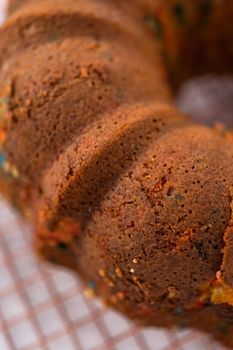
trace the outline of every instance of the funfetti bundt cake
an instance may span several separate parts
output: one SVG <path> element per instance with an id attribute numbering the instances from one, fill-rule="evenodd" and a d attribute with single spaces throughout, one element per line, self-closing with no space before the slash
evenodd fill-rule
<path id="1" fill-rule="evenodd" d="M 233 72 L 233 2 L 228 0 L 39 0 L 10 1 L 8 19 L 0 30 L 0 131 L 1 153 L 0 157 L 1 175 L 0 188 L 5 197 L 34 224 L 36 235 L 36 248 L 40 256 L 52 262 L 69 267 L 78 272 L 91 289 L 108 304 L 146 325 L 192 327 L 207 331 L 227 345 L 233 347 L 233 142 L 232 133 L 222 129 L 210 128 L 195 123 L 173 106 L 173 96 L 178 86 L 186 79 L 207 72 L 228 74 Z"/>

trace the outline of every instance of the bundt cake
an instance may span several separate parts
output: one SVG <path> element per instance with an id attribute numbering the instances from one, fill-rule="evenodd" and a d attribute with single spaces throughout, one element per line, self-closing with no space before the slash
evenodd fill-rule
<path id="1" fill-rule="evenodd" d="M 33 223 L 35 230 L 35 244 L 39 256 L 77 271 L 90 288 L 108 304 L 143 324 L 167 327 L 193 327 L 207 331 L 227 345 L 233 347 L 233 142 L 231 131 L 196 124 L 173 105 L 173 97 L 178 86 L 188 78 L 208 72 L 228 74 L 233 72 L 233 2 L 228 0 L 36 0 L 15 0 L 10 2 L 7 20 L 0 30 L 0 138 L 1 145 L 0 166 L 0 189 L 4 196 Z"/>

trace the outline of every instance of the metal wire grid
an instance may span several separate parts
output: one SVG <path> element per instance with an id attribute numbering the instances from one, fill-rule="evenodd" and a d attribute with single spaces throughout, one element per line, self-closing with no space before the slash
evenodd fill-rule
<path id="1" fill-rule="evenodd" d="M 81 281 L 70 272 L 37 261 L 33 253 L 30 241 L 30 228 L 24 224 L 18 216 L 7 207 L 5 203 L 0 200 L 0 350 L 117 350 L 225 350 L 205 335 L 189 330 L 173 332 L 157 329 L 146 329 L 138 328 L 117 313 L 107 309 L 97 300 L 86 299 Z M 0 0 L 0 21 L 3 21 L 6 1 Z"/>
<path id="2" fill-rule="evenodd" d="M 30 228 L 2 202 L 0 202 L 0 350 L 37 350 L 41 349 L 62 350 L 107 350 L 111 349 L 120 350 L 222 350 L 218 345 L 210 341 L 208 337 L 191 331 L 170 332 L 158 329 L 140 329 L 116 313 L 103 307 L 98 300 L 86 300 L 82 283 L 72 273 L 37 261 L 33 253 L 30 241 Z"/>

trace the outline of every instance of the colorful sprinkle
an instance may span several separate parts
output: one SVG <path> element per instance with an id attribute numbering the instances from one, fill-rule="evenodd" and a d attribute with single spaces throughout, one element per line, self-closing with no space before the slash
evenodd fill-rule
<path id="1" fill-rule="evenodd" d="M 145 17 L 145 22 L 149 29 L 150 28 L 155 34 L 157 39 L 162 39 L 163 35 L 163 28 L 160 22 L 156 17 L 152 15 L 149 15 Z"/>
<path id="2" fill-rule="evenodd" d="M 87 67 L 81 67 L 80 70 L 80 77 L 84 79 L 88 78 L 88 71 Z"/>
<path id="3" fill-rule="evenodd" d="M 175 287 L 168 287 L 168 299 L 172 299 L 176 298 L 176 297 L 178 293 Z"/>
<path id="4" fill-rule="evenodd" d="M 3 144 L 6 139 L 6 132 L 2 130 L 0 130 L 0 148 L 2 144 Z"/>
<path id="5" fill-rule="evenodd" d="M 126 293 L 122 291 L 117 293 L 117 298 L 121 300 L 123 300 L 125 298 L 126 294 Z"/>
<path id="6" fill-rule="evenodd" d="M 203 300 L 198 300 L 198 302 L 196 304 L 196 308 L 198 309 L 202 309 L 204 307 L 205 303 L 205 301 Z"/>
<path id="7" fill-rule="evenodd" d="M 120 278 L 124 277 L 123 276 L 123 274 L 120 268 L 118 267 L 116 267 L 115 270 L 116 275 Z"/>
<path id="8" fill-rule="evenodd" d="M 175 197 L 176 201 L 181 201 L 185 198 L 180 194 L 176 194 Z"/>
<path id="9" fill-rule="evenodd" d="M 116 303 L 120 301 L 124 300 L 127 294 L 127 293 L 123 291 L 120 291 L 115 294 L 113 294 L 110 298 L 111 303 Z"/>
<path id="10" fill-rule="evenodd" d="M 113 281 L 107 277 L 105 277 L 105 281 L 109 287 L 113 287 L 114 285 Z"/>
<path id="11" fill-rule="evenodd" d="M 88 288 L 93 289 L 91 290 L 96 290 L 96 282 L 93 280 L 89 280 L 88 283 Z"/>
<path id="12" fill-rule="evenodd" d="M 8 97 L 3 96 L 3 97 L 0 98 L 0 120 L 4 118 L 8 108 Z"/>
<path id="13" fill-rule="evenodd" d="M 19 176 L 19 172 L 16 167 L 10 164 L 9 162 L 5 161 L 5 162 L 2 167 L 3 167 L 3 169 L 7 174 L 11 176 L 15 179 L 17 179 Z"/>
<path id="14" fill-rule="evenodd" d="M 105 271 L 106 270 L 100 269 L 99 272 L 99 276 L 103 278 L 104 282 L 109 286 L 112 287 L 114 286 L 114 282 L 108 277 Z"/>
<path id="15" fill-rule="evenodd" d="M 48 42 L 52 43 L 58 40 L 59 39 L 59 35 L 56 33 L 50 33 L 47 38 Z"/>
<path id="16" fill-rule="evenodd" d="M 212 286 L 211 291 L 211 299 L 212 303 L 217 304 L 227 304 L 233 306 L 233 289 L 226 286 L 220 282 L 216 282 L 215 285 Z"/>
<path id="17" fill-rule="evenodd" d="M 105 271 L 103 269 L 99 269 L 99 274 L 101 277 L 105 277 L 106 275 Z"/>
<path id="18" fill-rule="evenodd" d="M 95 297 L 95 293 L 93 289 L 89 288 L 86 288 L 84 292 L 84 295 L 88 298 L 90 299 Z"/>
<path id="19" fill-rule="evenodd" d="M 19 177 L 19 173 L 16 167 L 11 164 L 7 161 L 7 156 L 5 151 L 3 151 L 0 155 L 0 166 L 6 174 L 15 179 Z"/>
<path id="20" fill-rule="evenodd" d="M 2 167 L 6 161 L 6 153 L 4 152 L 3 151 L 0 155 L 0 167 Z"/>
<path id="21" fill-rule="evenodd" d="M 80 230 L 79 225 L 68 218 L 65 218 L 59 222 L 56 229 L 52 232 L 49 229 L 47 233 L 48 237 L 48 243 L 53 246 L 57 245 L 59 248 L 64 250 L 67 249 L 68 245 L 73 239 L 78 237 L 80 233 Z M 42 222 L 46 221 L 45 212 L 41 211 L 40 210 L 39 217 Z"/>

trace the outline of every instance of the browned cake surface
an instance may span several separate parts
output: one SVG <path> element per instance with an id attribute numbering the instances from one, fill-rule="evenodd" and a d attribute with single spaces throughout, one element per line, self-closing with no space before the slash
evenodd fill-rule
<path id="1" fill-rule="evenodd" d="M 233 145 L 231 132 L 218 128 L 210 128 L 192 123 L 191 119 L 172 107 L 172 93 L 184 79 L 206 72 L 232 73 L 233 55 L 233 8 L 231 0 L 188 0 L 137 0 L 133 4 L 125 1 L 89 0 L 37 0 L 11 1 L 9 10 L 10 16 L 1 29 L 0 58 L 0 137 L 1 148 L 0 163 L 0 191 L 34 223 L 36 234 L 36 247 L 40 256 L 52 262 L 72 268 L 110 305 L 145 325 L 195 327 L 207 331 L 227 345 L 233 347 L 233 270 L 232 266 L 233 224 L 232 214 L 233 184 Z"/>

